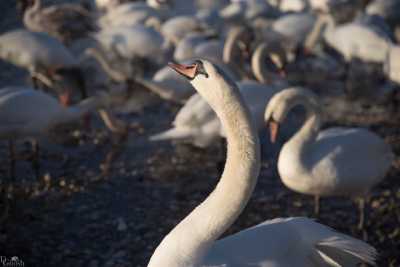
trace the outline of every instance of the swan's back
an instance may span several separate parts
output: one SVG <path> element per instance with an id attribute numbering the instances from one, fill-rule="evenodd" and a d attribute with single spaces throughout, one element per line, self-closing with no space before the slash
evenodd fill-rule
<path id="1" fill-rule="evenodd" d="M 333 186 L 333 192 L 341 192 L 341 194 L 352 193 L 363 193 L 384 178 L 387 171 L 390 167 L 393 159 L 393 154 L 390 147 L 379 137 L 373 133 L 367 130 L 359 128 L 332 128 L 321 132 L 310 148 L 309 152 L 310 158 L 305 159 L 314 178 L 320 180 L 328 187 Z"/>
<path id="2" fill-rule="evenodd" d="M 34 66 L 57 67 L 72 67 L 78 65 L 77 61 L 67 49 L 67 48 L 56 39 L 44 33 L 39 33 L 22 30 L 16 30 L 4 34 L 0 36 L 0 57 L 9 61 L 16 65 L 27 68 Z"/>
<path id="3" fill-rule="evenodd" d="M 61 112 L 63 108 L 59 104 L 56 99 L 44 93 L 30 89 L 8 88 L 0 89 L 0 125 L 6 128 L 19 130 L 36 134 L 42 129 L 51 123 L 51 120 Z M 0 137 L 2 134 L 0 131 Z"/>
<path id="4" fill-rule="evenodd" d="M 111 50 L 116 49 L 120 55 L 126 58 L 131 59 L 138 56 L 144 58 L 148 57 L 152 58 L 162 53 L 161 49 L 164 41 L 161 35 L 153 29 L 140 25 L 136 25 L 132 27 L 119 26 L 104 30 L 96 34 L 95 37 L 106 50 Z"/>
<path id="5" fill-rule="evenodd" d="M 332 31 L 328 31 L 325 35 L 325 39 L 329 45 L 340 52 L 348 62 L 353 58 L 358 58 L 364 60 L 364 61 L 381 63 L 385 60 L 390 44 L 390 42 L 388 38 L 379 34 L 375 31 L 365 26 L 358 23 L 349 23 L 338 27 Z"/>
<path id="6" fill-rule="evenodd" d="M 241 267 L 245 266 L 260 267 L 290 267 L 294 266 L 303 267 L 338 266 L 354 267 L 362 261 L 370 263 L 374 262 L 376 254 L 376 250 L 363 242 L 335 231 L 327 227 L 307 218 L 277 218 L 263 223 L 230 236 L 216 242 L 206 256 L 202 265 L 204 267 L 219 266 L 230 267 Z M 337 263 L 337 265 L 329 265 L 328 261 Z"/>
<path id="7" fill-rule="evenodd" d="M 273 25 L 273 30 L 292 40 L 296 43 L 300 43 L 304 41 L 307 35 L 313 28 L 314 24 L 316 20 L 315 16 L 307 13 L 302 13 L 298 14 L 290 14 L 283 17 L 277 20 Z"/>

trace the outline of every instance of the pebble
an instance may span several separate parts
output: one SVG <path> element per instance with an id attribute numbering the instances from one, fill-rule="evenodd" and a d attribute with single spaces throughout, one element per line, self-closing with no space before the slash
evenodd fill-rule
<path id="1" fill-rule="evenodd" d="M 119 217 L 117 220 L 117 230 L 120 231 L 126 231 L 128 227 L 125 221 L 122 217 Z"/>

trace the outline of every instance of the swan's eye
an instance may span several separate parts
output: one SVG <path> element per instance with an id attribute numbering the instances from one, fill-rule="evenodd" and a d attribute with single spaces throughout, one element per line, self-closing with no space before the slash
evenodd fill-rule
<path id="1" fill-rule="evenodd" d="M 196 72 L 195 76 L 199 75 L 200 74 L 204 75 L 207 79 L 209 76 L 204 67 L 203 62 L 198 60 L 198 61 L 195 62 L 196 68 Z"/>

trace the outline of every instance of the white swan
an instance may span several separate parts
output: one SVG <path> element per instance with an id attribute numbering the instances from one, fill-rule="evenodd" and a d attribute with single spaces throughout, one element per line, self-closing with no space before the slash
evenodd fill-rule
<path id="1" fill-rule="evenodd" d="M 76 105 L 68 107 L 63 106 L 53 97 L 40 91 L 25 87 L 7 87 L 0 89 L 0 140 L 3 139 L 13 140 L 21 138 L 36 138 L 47 134 L 52 129 L 58 125 L 71 122 L 77 121 L 85 115 L 100 108 L 106 108 L 114 103 L 120 103 L 124 96 L 124 92 L 116 92 L 110 95 L 103 93 L 100 95 L 86 99 Z M 120 126 L 118 122 L 108 121 L 108 126 L 112 126 L 118 131 L 122 132 L 126 130 L 116 129 Z M 112 120 L 113 116 L 106 119 Z M 12 163 L 16 159 L 11 159 Z M 15 173 L 13 169 L 10 173 Z M 38 158 L 33 160 L 37 162 Z"/>
<path id="2" fill-rule="evenodd" d="M 123 26 L 104 29 L 93 36 L 96 41 L 100 44 L 102 49 L 107 54 L 106 58 L 110 60 L 115 65 L 115 69 L 121 69 L 119 67 L 123 61 L 123 66 L 132 66 L 138 70 L 143 71 L 144 66 L 140 66 L 146 61 L 155 64 L 160 64 L 164 62 L 164 52 L 163 47 L 164 39 L 160 33 L 151 28 L 148 28 L 142 25 L 136 25 L 131 27 L 125 27 Z M 122 71 L 128 72 L 123 74 L 132 78 L 133 74 L 128 70 L 122 70 Z"/>
<path id="3" fill-rule="evenodd" d="M 88 11 L 84 9 L 81 5 L 69 3 L 65 4 L 54 5 L 47 7 L 42 7 L 42 0 L 34 0 L 32 5 L 24 10 L 23 21 L 26 28 L 35 32 L 45 32 L 58 39 L 63 42 L 69 42 L 73 40 L 87 36 L 91 32 L 95 31 L 97 28 L 91 15 Z M 29 0 L 20 0 L 22 1 L 29 2 Z"/>
<path id="4" fill-rule="evenodd" d="M 81 94 L 82 98 L 87 97 L 84 76 L 79 64 L 79 60 L 71 54 L 69 50 L 60 42 L 56 39 L 44 33 L 39 33 L 22 30 L 16 30 L 0 35 L 0 58 L 20 67 L 28 70 L 33 80 L 39 80 L 51 89 L 55 80 L 60 80 L 61 77 L 75 83 Z M 60 99 L 64 99 L 63 103 L 68 105 L 71 91 L 67 91 Z"/>
<path id="5" fill-rule="evenodd" d="M 362 262 L 374 263 L 376 251 L 365 243 L 334 231 L 309 219 L 300 218 L 277 219 L 268 221 L 220 240 L 216 241 L 235 221 L 246 205 L 255 187 L 260 167 L 260 148 L 257 132 L 248 110 L 234 82 L 229 79 L 221 70 L 205 60 L 200 60 L 191 65 L 170 65 L 181 74 L 190 79 L 193 86 L 215 111 L 227 133 L 228 145 L 227 159 L 223 173 L 219 182 L 214 191 L 167 235 L 156 249 L 148 263 L 148 267 L 155 267 L 166 266 L 170 267 L 253 266 L 263 267 L 294 266 L 355 266 Z"/>
<path id="6" fill-rule="evenodd" d="M 384 71 L 386 75 L 391 81 L 395 83 L 400 84 L 400 46 L 392 46 L 389 51 L 386 59 L 384 63 Z"/>
<path id="7" fill-rule="evenodd" d="M 150 141 L 173 140 L 181 140 L 201 148 L 207 147 L 213 144 L 221 137 L 226 137 L 221 125 L 215 113 L 204 99 L 197 94 L 193 94 L 177 114 L 173 122 L 173 127 L 170 129 L 150 137 Z M 271 70 L 267 70 L 265 66 L 264 61 L 267 55 L 268 49 L 264 49 L 262 45 L 254 54 L 252 58 L 252 69 L 256 76 L 261 82 L 251 81 L 243 81 L 236 83 L 257 124 L 259 131 L 264 127 L 263 115 L 265 108 L 269 100 L 274 94 L 287 86 L 287 83 L 277 75 Z M 227 56 L 229 60 L 230 62 L 230 56 Z M 232 53 L 233 49 L 229 49 Z"/>
<path id="8" fill-rule="evenodd" d="M 177 16 L 172 18 L 171 18 L 163 23 L 161 27 L 161 32 L 165 39 L 172 44 L 176 46 L 187 34 L 194 32 L 200 32 L 205 30 L 205 26 L 197 17 L 193 16 Z"/>
<path id="9" fill-rule="evenodd" d="M 281 179 L 286 186 L 297 192 L 316 196 L 316 212 L 318 212 L 318 196 L 345 195 L 362 197 L 375 185 L 381 181 L 390 167 L 393 159 L 393 154 L 390 147 L 379 137 L 370 131 L 359 128 L 330 128 L 326 130 L 320 131 L 321 123 L 321 108 L 317 97 L 309 90 L 294 87 L 283 91 L 275 95 L 271 100 L 265 112 L 265 120 L 270 123 L 272 142 L 277 137 L 279 126 L 284 120 L 289 111 L 295 106 L 300 105 L 304 106 L 306 110 L 306 120 L 301 129 L 283 147 L 279 155 L 278 168 Z M 363 225 L 364 218 L 363 211 L 364 201 L 360 201 L 360 229 Z"/>
<path id="10" fill-rule="evenodd" d="M 165 18 L 171 5 L 171 0 L 164 1 L 152 0 L 145 2 L 129 2 L 118 5 L 112 8 L 108 8 L 106 13 L 98 19 L 98 25 L 104 29 L 114 27 L 123 26 L 128 27 L 140 24 L 151 26 L 149 25 L 159 28 L 162 22 Z"/>
<path id="11" fill-rule="evenodd" d="M 336 26 L 332 17 L 328 15 L 323 16 L 319 16 L 314 28 L 307 38 L 305 46 L 310 52 L 318 41 L 319 37 L 322 35 L 326 43 L 341 54 L 347 62 L 351 61 L 353 58 L 360 59 L 367 62 L 383 63 L 386 58 L 387 53 L 392 43 L 389 38 L 360 23 L 352 22 Z"/>

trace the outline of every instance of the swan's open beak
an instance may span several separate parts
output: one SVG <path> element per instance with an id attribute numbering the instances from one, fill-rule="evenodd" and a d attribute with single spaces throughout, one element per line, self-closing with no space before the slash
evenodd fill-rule
<path id="1" fill-rule="evenodd" d="M 170 67 L 180 74 L 191 80 L 192 80 L 195 78 L 197 69 L 197 64 L 187 65 L 172 63 L 168 63 L 169 68 Z"/>
<path id="2" fill-rule="evenodd" d="M 270 134 L 270 139 L 272 143 L 275 143 L 277 139 L 279 131 L 279 123 L 273 120 L 271 120 L 267 123 L 269 124 Z"/>

